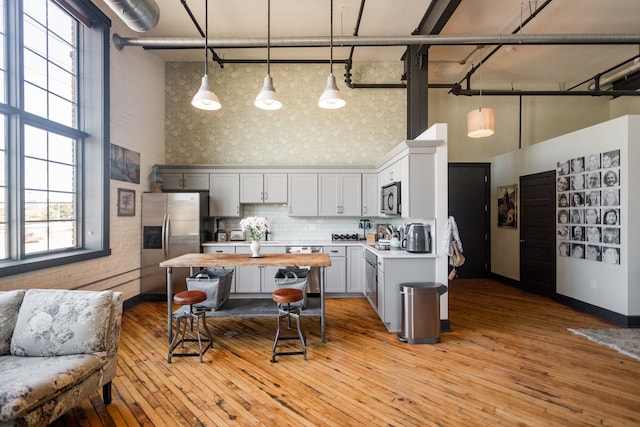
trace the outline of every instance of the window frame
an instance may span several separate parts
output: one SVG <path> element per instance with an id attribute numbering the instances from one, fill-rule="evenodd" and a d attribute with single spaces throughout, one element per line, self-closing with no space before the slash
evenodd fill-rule
<path id="1" fill-rule="evenodd" d="M 29 0 L 1 0 L 4 4 L 6 31 L 5 57 L 7 70 L 6 83 L 7 103 L 0 102 L 0 119 L 7 118 L 6 131 L 7 151 L 6 170 L 8 259 L 0 261 L 0 277 L 8 276 L 93 259 L 110 255 L 109 238 L 110 204 L 109 153 L 110 138 L 109 125 L 109 46 L 111 20 L 88 0 L 47 0 L 55 3 L 79 21 L 78 42 L 78 125 L 76 130 L 24 111 L 22 63 L 22 3 Z M 78 183 L 77 218 L 77 247 L 31 254 L 24 254 L 24 221 L 23 202 L 24 183 L 21 178 L 24 159 L 22 129 L 26 125 L 57 133 L 77 140 L 79 150 L 77 158 Z"/>

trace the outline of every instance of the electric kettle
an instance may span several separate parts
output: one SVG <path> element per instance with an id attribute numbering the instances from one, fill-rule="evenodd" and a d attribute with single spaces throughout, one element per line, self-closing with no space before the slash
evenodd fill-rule
<path id="1" fill-rule="evenodd" d="M 406 251 L 416 253 L 431 253 L 431 236 L 430 225 L 426 225 L 421 223 L 413 223 L 406 226 Z"/>

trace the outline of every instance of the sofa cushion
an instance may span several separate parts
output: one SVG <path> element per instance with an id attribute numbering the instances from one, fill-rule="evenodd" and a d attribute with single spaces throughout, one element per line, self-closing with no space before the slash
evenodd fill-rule
<path id="1" fill-rule="evenodd" d="M 31 289 L 26 291 L 18 316 L 11 343 L 11 354 L 15 356 L 39 356 L 43 357 L 75 354 L 105 352 L 107 329 L 110 316 L 112 293 L 108 291 L 89 291 L 38 289 Z"/>
<path id="2" fill-rule="evenodd" d="M 0 422 L 22 416 L 31 410 L 54 398 L 76 384 L 81 382 L 100 369 L 102 365 L 100 358 L 94 355 L 67 355 L 69 356 L 46 357 L 28 357 L 0 356 Z"/>
<path id="3" fill-rule="evenodd" d="M 24 290 L 16 290 L 12 291 L 4 291 L 0 292 L 0 355 L 10 354 L 10 343 L 17 319 L 20 306 L 22 302 L 25 292 Z"/>

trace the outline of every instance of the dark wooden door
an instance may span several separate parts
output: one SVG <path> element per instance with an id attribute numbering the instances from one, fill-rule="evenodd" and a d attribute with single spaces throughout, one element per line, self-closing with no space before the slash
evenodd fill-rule
<path id="1" fill-rule="evenodd" d="M 549 171 L 520 177 L 520 284 L 525 290 L 552 297 L 556 291 L 556 262 L 555 239 L 555 171 Z"/>
<path id="2" fill-rule="evenodd" d="M 488 276 L 490 261 L 490 230 L 489 226 L 490 170 L 490 163 L 450 163 L 448 169 L 448 204 L 449 214 L 454 217 L 458 226 L 466 260 L 464 265 L 457 268 L 459 278 L 478 278 Z"/>

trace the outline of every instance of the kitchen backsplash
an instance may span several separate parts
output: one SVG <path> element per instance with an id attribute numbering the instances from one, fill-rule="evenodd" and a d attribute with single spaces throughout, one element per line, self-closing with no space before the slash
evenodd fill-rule
<path id="1" fill-rule="evenodd" d="M 290 217 L 287 212 L 287 205 L 271 205 L 249 204 L 243 206 L 243 217 L 237 218 L 225 218 L 225 230 L 240 229 L 239 224 L 242 218 L 252 216 L 263 216 L 268 218 L 271 231 L 270 240 L 281 241 L 304 240 L 314 241 L 321 240 L 331 240 L 332 233 L 343 234 L 355 234 L 363 235 L 363 230 L 358 228 L 361 217 Z M 377 223 L 391 224 L 396 228 L 406 223 L 417 222 L 433 223 L 433 220 L 418 220 L 366 217 L 370 219 L 372 227 L 366 233 L 375 233 Z M 217 231 L 213 228 L 212 232 Z"/>

